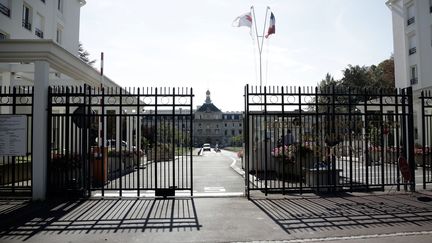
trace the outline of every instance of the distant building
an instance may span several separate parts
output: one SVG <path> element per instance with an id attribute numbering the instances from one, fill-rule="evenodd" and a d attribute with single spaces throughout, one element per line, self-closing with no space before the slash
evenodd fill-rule
<path id="1" fill-rule="evenodd" d="M 214 147 L 216 144 L 226 146 L 238 146 L 242 145 L 237 142 L 237 144 L 233 141 L 233 137 L 243 136 L 243 116 L 241 112 L 223 112 L 212 103 L 210 96 L 210 91 L 206 91 L 206 99 L 203 105 L 198 107 L 194 114 L 193 133 L 194 142 L 195 146 L 200 146 L 204 143 L 209 143 Z"/>

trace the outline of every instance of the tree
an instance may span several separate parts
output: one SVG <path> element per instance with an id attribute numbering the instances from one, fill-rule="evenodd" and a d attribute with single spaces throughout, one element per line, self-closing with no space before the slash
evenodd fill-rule
<path id="1" fill-rule="evenodd" d="M 83 48 L 83 44 L 79 42 L 78 51 L 79 58 L 89 65 L 92 66 L 93 66 L 96 60 L 90 60 L 89 57 L 90 54 Z"/>

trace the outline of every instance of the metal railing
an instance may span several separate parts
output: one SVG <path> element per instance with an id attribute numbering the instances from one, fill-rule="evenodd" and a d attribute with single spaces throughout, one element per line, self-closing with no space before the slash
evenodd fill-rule
<path id="1" fill-rule="evenodd" d="M 31 30 L 32 26 L 31 27 L 31 23 L 24 19 L 22 21 L 22 26 L 27 29 L 30 30 Z"/>
<path id="2" fill-rule="evenodd" d="M 409 49 L 409 55 L 415 54 L 416 52 L 416 47 L 413 47 Z"/>
<path id="3" fill-rule="evenodd" d="M 10 9 L 4 5 L 0 3 L 0 12 L 9 17 L 10 17 Z"/>
<path id="4" fill-rule="evenodd" d="M 43 31 L 35 27 L 35 35 L 41 38 L 45 37 L 44 36 L 44 35 Z"/>
<path id="5" fill-rule="evenodd" d="M 407 24 L 408 26 L 414 23 L 415 23 L 415 17 L 412 17 L 407 20 Z"/>

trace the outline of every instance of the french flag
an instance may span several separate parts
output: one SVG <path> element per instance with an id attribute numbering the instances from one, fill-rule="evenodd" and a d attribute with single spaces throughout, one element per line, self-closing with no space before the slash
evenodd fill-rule
<path id="1" fill-rule="evenodd" d="M 273 12 L 271 12 L 269 27 L 266 36 L 265 34 L 265 38 L 267 38 L 270 36 L 268 35 L 275 34 L 275 18 Z"/>

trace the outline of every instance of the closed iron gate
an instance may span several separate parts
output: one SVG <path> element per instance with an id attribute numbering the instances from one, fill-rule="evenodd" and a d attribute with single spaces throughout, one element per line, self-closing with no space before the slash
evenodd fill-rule
<path id="1" fill-rule="evenodd" d="M 399 191 L 402 185 L 405 189 L 409 186 L 413 189 L 415 182 L 414 171 L 415 167 L 414 163 L 404 163 L 408 161 L 414 161 L 414 156 L 413 121 L 412 90 L 355 90 L 330 87 L 321 89 L 309 87 L 253 87 L 245 86 L 245 163 L 247 196 L 252 191 L 287 193 L 342 191 L 359 191 L 382 190 L 386 187 L 393 187 Z"/>
<path id="2" fill-rule="evenodd" d="M 55 193 L 68 191 L 100 196 L 139 196 L 145 194 L 160 196 L 174 196 L 177 190 L 193 192 L 192 175 L 192 89 L 180 88 L 131 88 L 127 89 L 119 88 L 99 88 L 85 86 L 81 87 L 49 87 L 49 150 L 50 158 L 48 167 L 49 177 L 49 193 Z"/>
<path id="3" fill-rule="evenodd" d="M 3 134 L 7 132 L 8 127 L 4 126 L 4 122 L 9 119 L 17 119 L 26 124 L 26 132 L 23 137 L 18 138 L 27 140 L 25 148 L 17 148 L 21 150 L 25 151 L 19 155 L 12 153 L 11 155 L 6 147 L 10 146 L 8 139 L 0 138 L 0 193 L 4 194 L 19 195 L 17 194 L 31 195 L 32 177 L 32 151 L 33 119 L 33 86 L 22 86 L 12 87 L 0 86 L 0 119 L 2 119 L 0 129 Z"/>
<path id="4" fill-rule="evenodd" d="M 415 154 L 417 166 L 422 170 L 423 185 L 423 189 L 426 189 L 428 184 L 432 184 L 432 151 L 431 147 L 432 143 L 432 94 L 430 90 L 422 91 L 420 96 L 421 106 L 422 127 L 421 132 L 422 138 L 421 136 L 423 146 L 415 148 Z"/>

